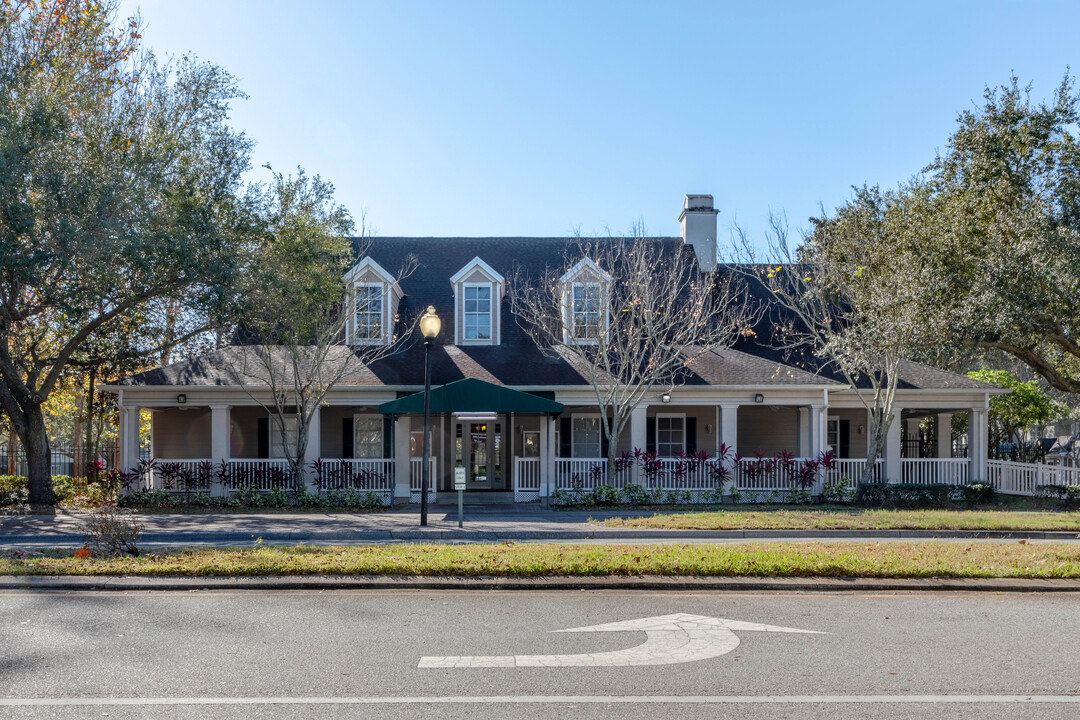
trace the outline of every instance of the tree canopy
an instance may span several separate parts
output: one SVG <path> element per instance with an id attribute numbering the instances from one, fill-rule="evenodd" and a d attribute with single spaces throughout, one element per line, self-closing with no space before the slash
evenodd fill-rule
<path id="1" fill-rule="evenodd" d="M 250 140 L 227 125 L 230 102 L 242 96 L 231 76 L 221 68 L 189 58 L 162 63 L 142 47 L 136 19 L 117 26 L 117 3 L 88 0 L 40 2 L 0 2 L 0 377 L 0 403 L 28 452 L 31 503 L 48 505 L 52 500 L 48 472 L 49 447 L 41 409 L 76 355 L 96 337 L 106 337 L 126 318 L 139 317 L 130 345 L 145 353 L 201 332 L 216 323 L 234 295 L 235 281 L 258 236 L 252 232 L 252 206 L 240 180 L 249 165 Z"/>
<path id="2" fill-rule="evenodd" d="M 919 285 L 949 316 L 947 338 L 969 346 L 1003 352 L 1022 360 L 1057 390 L 1080 393 L 1080 147 L 1077 136 L 1080 101 L 1072 77 L 1066 75 L 1049 102 L 1033 102 L 1030 86 L 1022 87 L 1016 77 L 1001 87 L 986 89 L 981 107 L 961 113 L 946 147 L 908 192 L 922 195 L 928 204 L 927 228 L 932 230 L 919 252 L 926 271 Z"/>

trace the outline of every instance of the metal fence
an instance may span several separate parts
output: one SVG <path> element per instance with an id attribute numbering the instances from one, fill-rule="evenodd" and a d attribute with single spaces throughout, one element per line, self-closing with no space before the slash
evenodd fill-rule
<path id="1" fill-rule="evenodd" d="M 97 462 L 100 471 L 107 472 L 117 467 L 119 460 L 119 453 L 115 442 L 110 442 L 105 444 L 94 453 L 88 453 L 81 447 L 77 448 L 66 445 L 52 445 L 51 452 L 50 471 L 52 475 L 63 475 L 79 478 L 86 477 L 92 463 Z M 5 444 L 0 447 L 0 474 L 24 476 L 28 475 L 28 465 L 25 450 L 20 444 L 12 448 Z M 140 453 L 141 459 L 150 459 L 149 448 L 143 448 Z"/>

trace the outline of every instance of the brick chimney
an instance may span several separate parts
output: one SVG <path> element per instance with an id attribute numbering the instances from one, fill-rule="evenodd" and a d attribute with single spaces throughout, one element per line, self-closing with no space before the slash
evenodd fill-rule
<path id="1" fill-rule="evenodd" d="M 681 229 L 681 236 L 685 243 L 693 247 L 700 266 L 703 271 L 713 271 L 717 264 L 717 211 L 714 207 L 712 195 L 686 195 L 682 212 L 679 218 Z"/>

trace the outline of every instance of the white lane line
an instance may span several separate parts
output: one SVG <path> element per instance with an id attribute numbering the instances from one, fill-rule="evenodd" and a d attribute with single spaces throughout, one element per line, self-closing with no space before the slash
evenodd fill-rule
<path id="1" fill-rule="evenodd" d="M 360 696 L 326 697 L 233 697 L 83 698 L 0 698 L 0 707 L 110 706 L 253 705 L 364 705 L 443 704 L 553 704 L 576 703 L 639 704 L 929 704 L 1080 704 L 1080 695 L 863 695 L 841 696 L 675 696 L 644 695 L 640 696 L 428 696 L 402 697 L 386 696 L 364 697 Z"/>

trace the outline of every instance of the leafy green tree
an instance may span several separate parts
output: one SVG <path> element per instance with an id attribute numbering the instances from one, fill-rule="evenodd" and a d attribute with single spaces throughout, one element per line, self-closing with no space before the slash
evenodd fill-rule
<path id="1" fill-rule="evenodd" d="M 80 351 L 95 338 L 107 338 L 122 320 L 138 313 L 138 347 L 145 353 L 214 326 L 233 295 L 234 282 L 258 237 L 251 232 L 249 200 L 242 192 L 241 175 L 247 168 L 251 142 L 226 124 L 230 101 L 242 96 L 224 70 L 186 58 L 163 65 L 142 47 L 136 20 L 116 29 L 116 1 L 65 0 L 25 3 L 0 1 L 0 377 L 0 405 L 28 453 L 30 502 L 51 505 L 50 450 L 42 409 Z"/>
<path id="2" fill-rule="evenodd" d="M 333 200 L 334 186 L 317 176 L 309 176 L 301 168 L 295 177 L 276 174 L 262 198 L 261 213 L 265 237 L 261 253 L 254 259 L 238 301 L 240 323 L 252 341 L 241 348 L 245 392 L 269 413 L 289 465 L 294 488 L 302 490 L 308 447 L 308 430 L 329 391 L 345 377 L 363 373 L 367 364 L 398 351 L 409 334 L 394 335 L 392 330 L 385 342 L 347 346 L 346 325 L 356 308 L 344 276 L 354 259 L 353 222 L 348 211 Z M 399 272 L 397 280 L 410 273 L 415 264 L 411 259 Z M 295 436 L 291 436 L 285 417 L 295 417 Z M 366 253 L 366 242 L 361 240 L 359 254 Z"/>
<path id="3" fill-rule="evenodd" d="M 1012 373 L 1006 370 L 978 370 L 966 373 L 967 377 L 986 382 L 1011 390 L 1009 394 L 991 397 L 988 416 L 990 427 L 990 447 L 995 450 L 1002 442 L 1021 443 L 1023 431 L 1065 417 L 1068 413 L 1068 407 L 1047 396 L 1035 380 L 1022 382 Z"/>
<path id="4" fill-rule="evenodd" d="M 1080 393 L 1080 149 L 1076 128 L 1080 112 L 1080 99 L 1068 74 L 1049 102 L 1034 103 L 1030 96 L 1030 86 L 1021 87 L 1015 76 L 1008 85 L 986 89 L 982 108 L 963 112 L 944 152 L 929 167 L 920 183 L 932 208 L 923 245 L 918 251 L 925 266 L 932 271 L 921 288 L 950 314 L 950 339 L 976 348 L 1007 353 L 1027 364 L 1053 387 L 1069 393 Z"/>
<path id="5" fill-rule="evenodd" d="M 854 388 L 868 415 L 867 460 L 861 481 L 872 481 L 877 459 L 882 456 L 891 422 L 898 381 L 904 364 L 939 335 L 935 328 L 940 318 L 929 296 L 922 291 L 924 267 L 916 252 L 927 232 L 927 206 L 924 195 L 913 187 L 891 192 L 864 186 L 833 216 L 813 220 L 813 232 L 798 240 L 791 238 L 785 220 L 773 216 L 764 258 L 739 227 L 735 268 L 761 285 L 780 311 L 773 319 L 772 336 L 759 340 L 787 351 L 792 362 L 813 372 L 832 371 Z"/>

